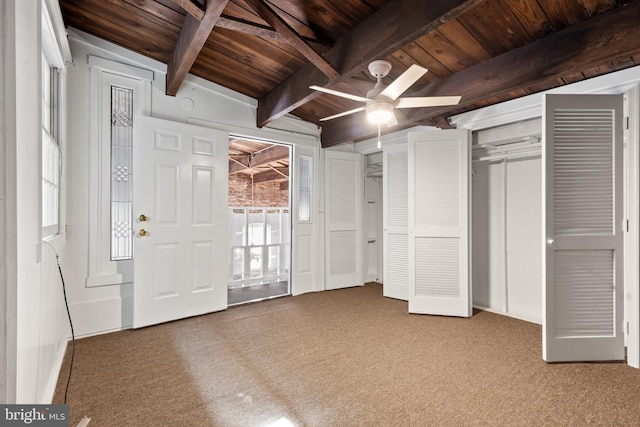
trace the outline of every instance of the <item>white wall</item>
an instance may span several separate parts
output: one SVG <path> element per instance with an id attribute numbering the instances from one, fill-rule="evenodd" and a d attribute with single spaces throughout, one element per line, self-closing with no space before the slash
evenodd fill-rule
<path id="1" fill-rule="evenodd" d="M 85 285 L 88 270 L 89 214 L 89 189 L 90 173 L 96 169 L 90 162 L 89 152 L 91 144 L 96 144 L 91 135 L 90 120 L 91 109 L 89 56 L 105 59 L 113 66 L 113 70 L 117 75 L 120 63 L 137 67 L 154 73 L 151 85 L 151 116 L 173 121 L 221 129 L 237 135 L 314 147 L 319 147 L 319 130 L 316 126 L 291 117 L 285 117 L 261 129 L 255 128 L 257 101 L 196 77 L 189 75 L 175 97 L 165 96 L 165 79 L 166 65 L 149 59 L 74 29 L 69 29 L 69 39 L 74 63 L 69 69 L 69 93 L 70 117 L 68 162 L 69 166 L 69 195 L 67 208 L 68 240 L 68 256 L 75 261 L 69 275 L 71 308 L 77 335 L 82 336 L 102 333 L 130 327 L 132 323 L 132 284 L 125 284 L 91 287 Z"/>
<path id="2" fill-rule="evenodd" d="M 7 238 L 7 201 L 6 184 L 7 166 L 9 155 L 7 143 L 7 136 L 6 118 L 8 112 L 5 106 L 5 87 L 7 75 L 5 68 L 8 62 L 9 53 L 4 42 L 0 46 L 0 174 L 0 311 L 15 317 L 15 313 L 8 313 L 8 282 L 7 257 L 7 249 L 9 245 Z M 7 366 L 8 348 L 16 346 L 14 342 L 9 343 L 7 332 L 7 321 L 9 316 L 4 315 L 0 317 L 0 403 L 9 401 Z M 5 20 L 6 16 L 6 2 L 0 2 L 0 40 L 9 42 L 8 26 Z"/>
<path id="3" fill-rule="evenodd" d="M 2 173 L 5 185 L 3 217 L 0 225 L 4 226 L 4 246 L 1 261 L 4 266 L 1 275 L 6 284 L 5 304 L 2 308 L 6 318 L 5 355 L 7 364 L 3 377 L 6 383 L 3 402 L 32 403 L 45 403 L 51 401 L 67 338 L 66 319 L 57 267 L 53 250 L 41 244 L 40 194 L 41 98 L 41 1 L 8 0 L 3 3 L 4 20 L 3 25 L 4 102 L 3 154 Z M 52 241 L 65 261 L 64 238 Z"/>

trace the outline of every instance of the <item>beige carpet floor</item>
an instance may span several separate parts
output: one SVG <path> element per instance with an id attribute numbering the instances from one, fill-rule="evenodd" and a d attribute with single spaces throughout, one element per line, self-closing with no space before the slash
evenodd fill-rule
<path id="1" fill-rule="evenodd" d="M 274 427 L 307 426 L 640 426 L 640 372 L 622 363 L 547 364 L 541 360 L 541 326 L 486 312 L 478 312 L 470 319 L 408 314 L 406 302 L 383 298 L 380 284 L 368 284 L 362 287 L 288 297 L 233 308 L 221 312 L 142 329 L 125 331 L 77 340 L 75 363 L 68 398 L 73 426 L 85 415 L 93 419 L 89 426 L 257 426 Z M 68 356 L 60 376 L 55 402 L 61 402 L 68 365 Z"/>

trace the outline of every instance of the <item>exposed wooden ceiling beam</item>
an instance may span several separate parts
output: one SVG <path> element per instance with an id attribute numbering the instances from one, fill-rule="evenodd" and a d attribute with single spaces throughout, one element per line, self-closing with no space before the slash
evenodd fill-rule
<path id="1" fill-rule="evenodd" d="M 167 66 L 166 85 L 166 94 L 174 97 L 200 52 L 216 23 L 226 5 L 229 0 L 208 0 L 204 15 L 200 21 L 191 15 L 187 15 L 172 56 Z"/>
<path id="2" fill-rule="evenodd" d="M 417 124 L 426 124 L 435 117 L 443 115 L 465 105 L 470 105 L 494 97 L 499 97 L 521 88 L 531 87 L 542 82 L 551 81 L 572 72 L 577 72 L 617 58 L 640 54 L 640 2 L 635 2 L 623 7 L 618 8 L 553 34 L 434 82 L 412 95 L 425 96 L 462 95 L 459 106 L 417 109 L 411 113 L 407 109 L 407 119 L 392 130 L 398 130 Z M 375 137 L 378 128 L 368 127 L 358 122 L 367 122 L 363 115 L 353 115 L 330 121 L 323 125 L 321 138 L 323 147 Z"/>
<path id="3" fill-rule="evenodd" d="M 335 79 L 339 77 L 339 73 L 335 70 L 334 66 L 325 59 L 321 54 L 317 52 L 300 37 L 296 33 L 264 0 L 244 0 L 247 4 L 255 10 L 277 33 L 281 35 L 312 64 L 320 71 L 331 79 Z"/>
<path id="4" fill-rule="evenodd" d="M 253 183 L 255 184 L 268 182 L 273 181 L 278 181 L 289 178 L 283 176 L 283 174 L 276 170 L 266 170 L 268 171 L 258 173 L 253 175 Z"/>
<path id="5" fill-rule="evenodd" d="M 276 40 L 286 43 L 290 43 L 284 36 L 269 27 L 227 16 L 221 16 L 216 23 L 216 27 L 224 28 L 230 30 L 267 39 Z M 303 38 L 303 40 L 311 46 L 315 50 L 319 52 L 327 51 L 328 47 L 328 44 L 318 41 Z"/>
<path id="6" fill-rule="evenodd" d="M 246 161 L 243 159 L 235 159 L 229 161 L 229 174 L 235 173 L 250 168 L 259 167 L 264 165 L 282 160 L 288 160 L 289 156 L 289 147 L 282 145 L 272 145 L 255 153 L 251 158 L 250 162 Z"/>
<path id="7" fill-rule="evenodd" d="M 171 0 L 172 2 L 180 7 L 184 10 L 190 15 L 199 21 L 203 19 L 205 13 L 199 6 L 195 4 L 190 0 Z"/>
<path id="8" fill-rule="evenodd" d="M 444 23 L 455 18 L 485 0 L 455 0 L 431 2 L 426 8 L 423 0 L 396 0 L 386 4 L 361 24 L 339 39 L 334 46 L 325 55 L 326 60 L 335 66 L 340 76 L 334 79 L 329 77 L 312 64 L 308 64 L 300 69 L 259 101 L 257 123 L 261 127 L 306 103 L 320 94 L 310 89 L 310 85 L 326 86 L 344 81 L 363 69 L 373 60 L 383 58 L 423 35 L 437 28 Z"/>

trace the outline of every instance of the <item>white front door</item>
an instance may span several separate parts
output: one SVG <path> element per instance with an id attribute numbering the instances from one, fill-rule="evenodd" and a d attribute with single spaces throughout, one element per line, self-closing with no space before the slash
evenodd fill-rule
<path id="1" fill-rule="evenodd" d="M 134 251 L 134 328 L 140 327 L 225 309 L 227 305 L 227 262 L 228 136 L 225 132 L 143 116 L 135 116 L 134 121 L 133 170 L 135 238 Z"/>
<path id="2" fill-rule="evenodd" d="M 468 317 L 472 315 L 470 268 L 470 228 L 469 224 L 470 196 L 470 136 L 467 130 L 439 130 L 409 133 L 408 153 L 409 259 L 409 312 L 416 313 Z"/>
<path id="3" fill-rule="evenodd" d="M 363 159 L 361 154 L 325 150 L 325 191 L 326 255 L 325 259 L 326 267 L 325 290 L 363 285 L 363 252 L 364 242 L 362 237 L 363 223 L 362 207 L 364 198 L 363 187 Z"/>
<path id="4" fill-rule="evenodd" d="M 623 268 L 622 139 L 622 95 L 545 95 L 543 160 L 544 164 L 544 252 L 543 275 L 545 282 L 543 289 L 543 359 L 548 362 L 567 361 L 624 360 L 623 311 Z"/>
<path id="5" fill-rule="evenodd" d="M 293 226 L 292 241 L 292 282 L 291 291 L 293 295 L 316 291 L 317 264 L 316 227 L 318 219 L 316 215 L 317 185 L 317 148 L 296 145 L 293 149 L 294 155 L 293 163 L 292 198 L 292 222 Z"/>
<path id="6" fill-rule="evenodd" d="M 407 301 L 409 293 L 408 238 L 408 160 L 407 143 L 385 146 L 383 150 L 383 215 L 384 267 L 383 296 L 395 298 Z"/>

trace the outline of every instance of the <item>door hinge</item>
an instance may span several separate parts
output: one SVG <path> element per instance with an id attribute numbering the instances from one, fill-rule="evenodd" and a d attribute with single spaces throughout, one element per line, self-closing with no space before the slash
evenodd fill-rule
<path id="1" fill-rule="evenodd" d="M 629 220 L 627 219 L 625 224 L 626 230 L 626 232 L 629 232 Z"/>
<path id="2" fill-rule="evenodd" d="M 629 130 L 630 126 L 630 119 L 627 115 L 627 117 L 625 117 L 625 130 Z"/>

